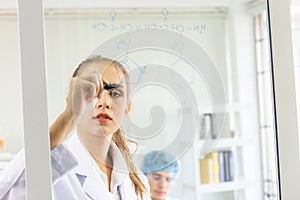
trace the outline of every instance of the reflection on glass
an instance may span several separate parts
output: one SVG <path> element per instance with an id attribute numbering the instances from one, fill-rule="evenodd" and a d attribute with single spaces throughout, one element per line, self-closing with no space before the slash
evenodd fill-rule
<path id="1" fill-rule="evenodd" d="M 65 107 L 64 101 L 68 93 L 68 85 L 72 72 L 78 64 L 93 52 L 115 56 L 129 71 L 134 78 L 130 82 L 132 89 L 130 96 L 132 102 L 132 112 L 122 125 L 128 138 L 138 143 L 138 149 L 133 155 L 137 166 L 141 166 L 141 157 L 151 150 L 168 148 L 181 163 L 181 172 L 171 192 L 171 196 L 181 199 L 245 200 L 250 199 L 277 199 L 278 186 L 273 123 L 274 119 L 273 114 L 268 45 L 264 8 L 264 3 L 257 1 L 246 3 L 235 0 L 231 0 L 217 5 L 215 1 L 209 3 L 197 2 L 197 6 L 189 5 L 176 5 L 169 8 L 158 3 L 152 7 L 141 5 L 129 4 L 118 6 L 106 2 L 105 6 L 91 3 L 84 5 L 70 1 L 51 5 L 45 4 L 45 32 L 49 125 L 53 122 Z M 6 95 L 0 101 L 6 114 L 0 121 L 0 139 L 4 138 L 4 147 L 1 151 L 17 152 L 22 147 L 21 106 L 18 75 L 14 80 L 12 73 L 18 74 L 18 56 L 8 57 L 0 61 L 11 72 L 1 68 L 4 82 L 0 87 Z M 5 18 L 0 23 L 3 23 L 3 31 L 12 38 L 17 27 L 16 19 Z M 1 51 L 17 52 L 17 39 L 5 40 L 3 36 L 1 43 Z M 130 146 L 133 154 L 136 146 Z M 148 81 L 143 82 L 143 77 L 148 77 Z M 220 94 L 216 100 L 214 94 Z M 169 37 L 164 37 L 165 31 Z M 220 88 L 216 83 L 222 83 Z"/>

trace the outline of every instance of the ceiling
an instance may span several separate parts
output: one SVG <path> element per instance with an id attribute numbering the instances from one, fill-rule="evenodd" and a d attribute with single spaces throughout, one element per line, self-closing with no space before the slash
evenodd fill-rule
<path id="1" fill-rule="evenodd" d="M 95 0 L 43 0 L 43 7 L 51 9 L 89 9 L 94 8 L 92 9 L 99 8 L 161 8 L 165 7 L 180 8 L 202 8 L 229 7 L 233 0 L 163 0 L 165 1 L 159 0 L 107 0 L 103 1 Z M 18 0 L 0 0 L 0 10 L 16 10 L 17 8 Z M 300 16 L 300 0 L 291 0 L 291 13 L 293 17 Z M 244 3 L 255 2 L 262 2 L 264 6 L 264 0 L 239 0 Z M 23 0 L 21 1 L 27 1 Z"/>
<path id="2" fill-rule="evenodd" d="M 163 0 L 165 1 L 157 0 L 126 0 L 128 1 L 120 0 L 108 0 L 104 1 L 88 0 L 44 0 L 43 3 L 45 8 L 80 8 L 78 9 L 85 8 L 128 8 L 133 7 L 137 8 L 144 7 L 142 8 L 169 7 L 200 7 L 228 7 L 232 0 L 173 0 Z M 0 0 L 0 9 L 16 9 L 18 0 Z M 254 0 L 239 0 L 246 3 Z"/>

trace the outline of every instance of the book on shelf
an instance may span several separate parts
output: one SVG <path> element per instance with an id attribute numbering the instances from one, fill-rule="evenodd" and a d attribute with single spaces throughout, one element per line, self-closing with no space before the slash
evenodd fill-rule
<path id="1" fill-rule="evenodd" d="M 199 132 L 199 138 L 202 140 L 207 139 L 228 138 L 232 138 L 237 136 L 236 131 L 231 129 L 230 124 L 230 119 L 228 113 L 205 113 L 200 116 L 199 125 L 200 129 Z"/>
<path id="2" fill-rule="evenodd" d="M 211 138 L 214 139 L 218 138 L 218 135 L 217 122 L 216 114 L 212 113 L 213 114 L 210 114 L 211 125 L 210 130 L 211 128 Z"/>
<path id="3" fill-rule="evenodd" d="M 204 158 L 200 160 L 200 171 L 201 183 L 219 183 L 220 181 L 219 171 L 219 167 L 218 152 L 212 152 L 208 154 Z"/>
<path id="4" fill-rule="evenodd" d="M 220 151 L 219 154 L 220 172 L 220 182 L 226 182 L 233 181 L 234 179 L 234 167 L 233 156 L 233 152 L 229 150 L 227 151 Z"/>
<path id="5" fill-rule="evenodd" d="M 217 129 L 216 118 L 216 114 L 212 113 L 205 113 L 207 114 L 203 114 L 200 120 L 200 139 L 216 139 L 218 135 Z"/>
<path id="6" fill-rule="evenodd" d="M 213 178 L 212 180 L 213 174 L 213 168 L 212 159 L 208 158 L 210 157 L 206 157 L 200 160 L 200 182 L 203 184 L 207 184 L 213 182 Z"/>
<path id="7" fill-rule="evenodd" d="M 229 178 L 230 176 L 230 181 L 234 181 L 234 163 L 233 152 L 231 151 L 227 151 L 227 152 L 229 155 L 229 166 L 230 168 L 229 173 L 230 171 L 230 175 Z"/>
<path id="8" fill-rule="evenodd" d="M 208 137 L 210 129 L 210 118 L 209 114 L 203 114 L 200 119 L 200 139 L 204 139 Z"/>
<path id="9" fill-rule="evenodd" d="M 218 152 L 212 152 L 208 154 L 202 159 L 200 159 L 200 182 L 203 184 L 226 182 L 233 181 L 234 179 L 234 168 L 233 155 L 232 151 L 220 151 Z"/>
<path id="10" fill-rule="evenodd" d="M 219 152 L 219 158 L 220 170 L 219 175 L 220 173 L 220 182 L 226 182 L 225 175 L 226 177 L 225 172 L 226 174 L 225 169 L 224 165 L 225 167 L 224 156 L 224 152 Z"/>

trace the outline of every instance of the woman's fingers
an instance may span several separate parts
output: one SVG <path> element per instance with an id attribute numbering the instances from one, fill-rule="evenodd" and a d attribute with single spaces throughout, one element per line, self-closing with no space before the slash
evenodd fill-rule
<path id="1" fill-rule="evenodd" d="M 76 118 L 79 118 L 85 110 L 86 108 L 86 104 L 93 100 L 94 98 L 98 98 L 102 95 L 103 85 L 101 77 L 102 76 L 98 73 L 91 73 L 86 75 L 73 78 L 70 85 L 72 92 L 72 111 Z"/>
<path id="2" fill-rule="evenodd" d="M 80 88 L 84 91 L 86 99 L 86 100 L 90 100 L 88 99 L 93 98 L 98 97 L 99 93 L 101 93 L 103 86 L 102 80 L 101 78 L 101 74 L 93 72 L 87 75 L 83 76 L 78 76 L 75 82 L 77 90 L 79 88 Z"/>
<path id="3" fill-rule="evenodd" d="M 92 97 L 97 97 L 97 92 L 99 91 L 101 83 L 102 82 L 99 73 L 91 73 L 85 76 L 79 77 L 78 76 L 79 81 L 78 83 L 82 88 L 86 89 L 87 92 L 93 92 L 92 94 L 88 94 L 87 96 Z M 91 89 L 92 87 L 92 91 Z"/>

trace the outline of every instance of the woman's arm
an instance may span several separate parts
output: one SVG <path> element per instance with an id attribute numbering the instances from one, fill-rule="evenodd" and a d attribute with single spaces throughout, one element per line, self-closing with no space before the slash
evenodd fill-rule
<path id="1" fill-rule="evenodd" d="M 74 120 L 73 119 L 73 115 L 71 109 L 68 108 L 68 105 L 66 109 L 63 113 L 62 112 L 59 116 L 55 121 L 50 127 L 50 146 L 52 150 L 54 148 L 63 142 L 67 136 L 71 133 L 75 126 Z"/>
<path id="2" fill-rule="evenodd" d="M 67 104 L 65 109 L 50 127 L 50 144 L 51 150 L 57 146 L 62 143 L 65 139 L 72 131 L 75 127 L 75 121 L 78 120 L 85 111 L 85 104 L 92 100 L 94 98 L 98 98 L 101 94 L 103 87 L 101 76 L 102 75 L 94 72 L 90 72 L 92 73 L 84 74 L 81 76 L 75 77 L 71 79 L 69 89 L 69 93 L 67 99 Z"/>

